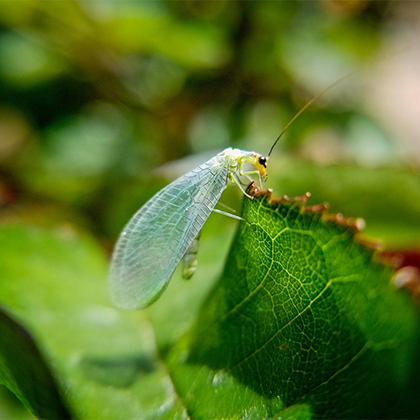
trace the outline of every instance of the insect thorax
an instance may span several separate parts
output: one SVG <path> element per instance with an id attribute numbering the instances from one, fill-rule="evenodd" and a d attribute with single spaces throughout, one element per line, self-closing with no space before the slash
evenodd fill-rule
<path id="1" fill-rule="evenodd" d="M 215 157 L 220 164 L 228 164 L 228 173 L 235 173 L 241 168 L 242 168 L 244 163 L 249 163 L 254 165 L 254 163 L 259 155 L 254 152 L 250 152 L 239 149 L 227 148 L 220 153 Z"/>

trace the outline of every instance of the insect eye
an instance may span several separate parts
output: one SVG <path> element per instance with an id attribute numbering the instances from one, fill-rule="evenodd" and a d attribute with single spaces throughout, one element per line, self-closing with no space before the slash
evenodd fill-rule
<path id="1" fill-rule="evenodd" d="M 260 156 L 259 159 L 259 164 L 265 167 L 266 169 L 266 164 L 267 160 L 264 156 Z"/>

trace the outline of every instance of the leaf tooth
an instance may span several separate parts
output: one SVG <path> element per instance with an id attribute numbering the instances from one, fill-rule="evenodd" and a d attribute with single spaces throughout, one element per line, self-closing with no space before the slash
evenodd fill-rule
<path id="1" fill-rule="evenodd" d="M 324 213 L 323 216 L 325 221 L 331 221 L 336 223 L 342 226 L 350 228 L 354 230 L 355 232 L 359 232 L 363 230 L 365 226 L 365 222 L 363 218 L 346 217 L 341 213 L 330 214 Z"/>
<path id="2" fill-rule="evenodd" d="M 329 203 L 323 203 L 319 204 L 310 206 L 303 208 L 304 212 L 325 213 L 329 208 Z"/>
<path id="3" fill-rule="evenodd" d="M 383 242 L 379 240 L 374 240 L 369 238 L 357 236 L 357 242 L 361 244 L 366 247 L 373 249 L 375 251 L 379 251 L 383 250 L 384 246 L 383 247 Z"/>

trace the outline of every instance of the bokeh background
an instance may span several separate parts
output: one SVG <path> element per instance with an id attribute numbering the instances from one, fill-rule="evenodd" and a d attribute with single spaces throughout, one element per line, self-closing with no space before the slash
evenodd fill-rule
<path id="1" fill-rule="evenodd" d="M 314 95 L 345 74 L 355 71 L 352 77 L 326 94 L 293 124 L 276 149 L 270 162 L 268 187 L 274 188 L 277 195 L 306 193 L 310 185 L 300 191 L 278 181 L 277 172 L 289 162 L 287 170 L 291 178 L 301 176 L 293 168 L 293 162 L 305 160 L 319 164 L 354 164 L 365 167 L 397 165 L 417 166 L 420 159 L 419 125 L 420 107 L 420 57 L 417 49 L 419 5 L 415 2 L 323 1 L 286 2 L 272 1 L 185 1 L 5 1 L 0 4 L 0 178 L 3 218 L 25 218 L 37 223 L 68 223 L 73 227 L 86 229 L 106 241 L 112 241 L 129 215 L 166 182 L 229 146 L 265 153 L 292 115 Z M 187 156 L 194 157 L 154 172 L 164 164 Z M 313 199 L 332 201 L 327 195 Z"/>
<path id="2" fill-rule="evenodd" d="M 312 194 L 311 204 L 328 201 L 332 211 L 367 220 L 366 237 L 382 241 L 386 250 L 417 255 L 420 248 L 420 186 L 418 170 L 420 162 L 420 2 L 404 1 L 212 1 L 188 0 L 176 1 L 21 1 L 0 1 L 0 223 L 5 224 L 24 224 L 89 236 L 109 255 L 116 237 L 129 217 L 149 198 L 171 180 L 230 146 L 266 154 L 282 128 L 310 98 L 347 73 L 355 72 L 351 77 L 329 91 L 296 120 L 276 147 L 270 160 L 267 187 L 274 188 L 274 196 Z M 215 214 L 204 231 L 202 272 L 220 273 L 236 222 Z M 223 203 L 240 210 L 242 195 L 232 187 L 223 195 Z M 210 253 L 217 247 L 217 259 Z"/>

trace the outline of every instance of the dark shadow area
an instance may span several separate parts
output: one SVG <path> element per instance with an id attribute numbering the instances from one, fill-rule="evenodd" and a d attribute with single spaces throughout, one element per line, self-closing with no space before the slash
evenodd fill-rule
<path id="1" fill-rule="evenodd" d="M 146 356 L 143 357 L 139 356 L 124 356 L 126 357 L 116 358 L 85 357 L 80 363 L 80 367 L 83 371 L 84 375 L 90 380 L 96 381 L 104 385 L 108 385 L 120 388 L 129 387 L 139 376 L 148 374 L 156 370 L 156 361 Z"/>
<path id="2" fill-rule="evenodd" d="M 63 401 L 57 384 L 43 356 L 28 331 L 16 322 L 3 311 L 0 311 L 0 365 L 5 381 L 4 385 L 12 391 L 21 401 L 25 407 L 32 411 L 36 417 L 47 419 L 70 419 L 71 417 Z"/>

